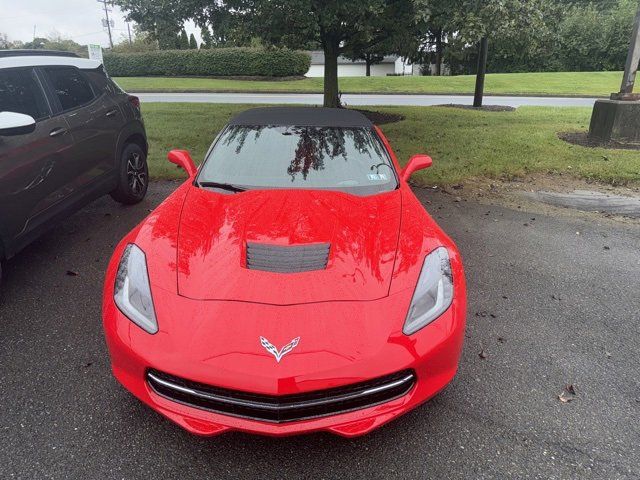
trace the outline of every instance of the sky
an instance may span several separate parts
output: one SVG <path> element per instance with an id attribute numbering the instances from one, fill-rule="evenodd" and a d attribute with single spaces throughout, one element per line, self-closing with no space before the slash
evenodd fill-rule
<path id="1" fill-rule="evenodd" d="M 34 25 L 37 37 L 46 37 L 52 34 L 71 39 L 81 44 L 100 44 L 104 47 L 108 47 L 109 43 L 107 29 L 102 27 L 101 20 L 104 16 L 103 3 L 93 0 L 0 0 L 0 33 L 6 33 L 10 41 L 20 40 L 25 41 L 31 41 L 34 36 Z M 127 38 L 127 27 L 123 13 L 116 7 L 111 7 L 110 17 L 116 23 L 112 29 L 113 43 L 118 43 Z M 193 33 L 200 42 L 199 30 L 191 22 L 185 25 L 188 34 Z"/>

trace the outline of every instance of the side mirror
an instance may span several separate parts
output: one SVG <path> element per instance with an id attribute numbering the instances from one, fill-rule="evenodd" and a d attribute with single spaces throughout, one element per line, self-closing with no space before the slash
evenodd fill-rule
<path id="1" fill-rule="evenodd" d="M 401 172 L 401 177 L 404 182 L 408 181 L 412 174 L 417 171 L 430 167 L 432 164 L 432 160 L 430 156 L 422 154 L 418 154 L 411 157 L 408 163 L 405 167 Z"/>
<path id="2" fill-rule="evenodd" d="M 197 170 L 195 165 L 188 151 L 184 150 L 171 150 L 168 154 L 168 160 L 181 168 L 185 170 L 190 179 L 196 176 Z"/>
<path id="3" fill-rule="evenodd" d="M 28 115 L 19 113 L 3 111 L 4 112 L 0 112 L 0 136 L 24 135 L 32 132 L 35 130 L 36 124 L 34 118 Z"/>

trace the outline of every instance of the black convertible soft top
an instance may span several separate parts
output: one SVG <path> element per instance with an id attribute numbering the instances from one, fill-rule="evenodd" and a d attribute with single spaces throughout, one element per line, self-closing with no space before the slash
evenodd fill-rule
<path id="1" fill-rule="evenodd" d="M 306 126 L 329 127 L 364 127 L 369 128 L 373 127 L 372 122 L 361 113 L 353 110 L 337 108 L 302 107 L 263 107 L 250 109 L 240 113 L 230 120 L 229 125 L 242 126 Z"/>

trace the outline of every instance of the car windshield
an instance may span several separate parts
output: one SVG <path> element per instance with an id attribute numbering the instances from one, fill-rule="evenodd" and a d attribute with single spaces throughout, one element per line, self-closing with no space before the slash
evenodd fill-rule
<path id="1" fill-rule="evenodd" d="M 249 126 L 231 125 L 222 132 L 206 159 L 197 180 L 199 186 L 220 189 L 230 193 L 250 189 L 285 188 L 338 190 L 357 195 L 370 195 L 393 190 L 398 186 L 394 168 L 379 138 L 371 128 L 345 128 L 298 126 Z"/>

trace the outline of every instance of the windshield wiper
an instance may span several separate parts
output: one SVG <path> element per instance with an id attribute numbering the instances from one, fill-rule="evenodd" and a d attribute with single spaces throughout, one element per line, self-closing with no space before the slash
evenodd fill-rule
<path id="1" fill-rule="evenodd" d="M 243 192 L 247 190 L 247 189 L 235 185 L 223 183 L 214 182 L 210 182 L 204 181 L 206 182 L 198 182 L 198 186 L 208 188 L 215 188 L 233 192 Z"/>

